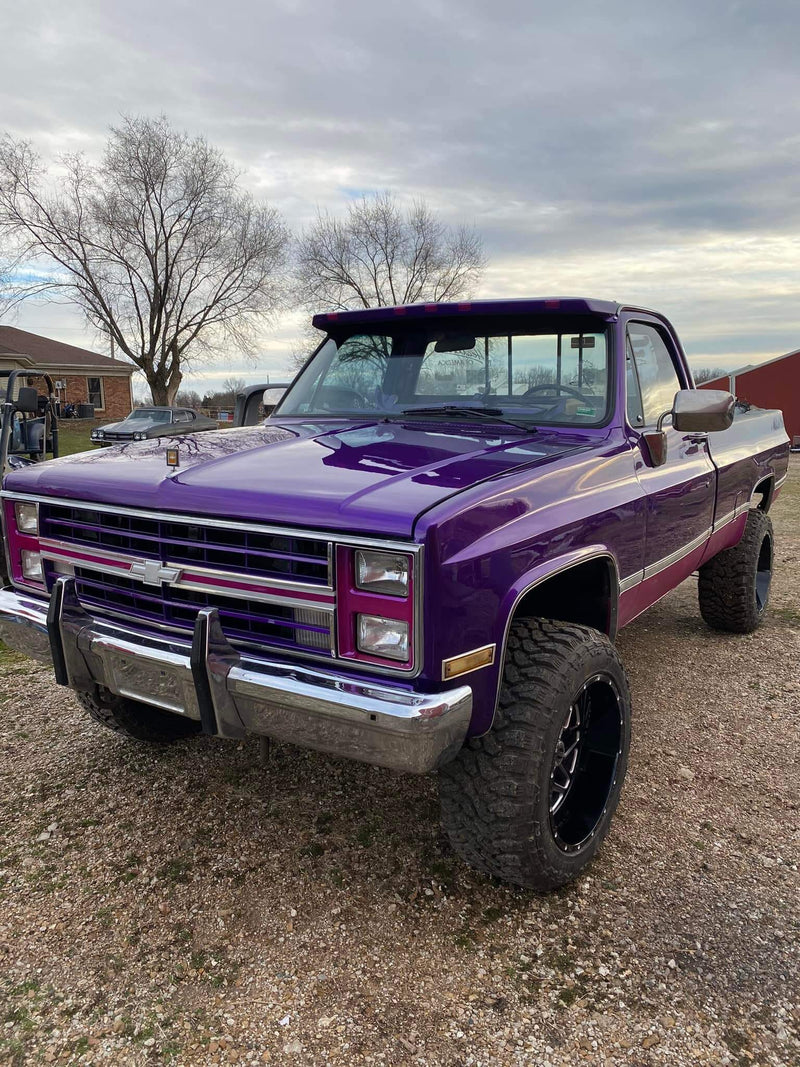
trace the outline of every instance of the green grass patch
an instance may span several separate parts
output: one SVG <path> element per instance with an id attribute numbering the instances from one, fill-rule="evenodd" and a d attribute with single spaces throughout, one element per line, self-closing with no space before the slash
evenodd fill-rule
<path id="1" fill-rule="evenodd" d="M 59 445 L 59 456 L 66 456 L 89 450 L 94 448 L 90 439 L 91 431 L 101 425 L 108 423 L 109 419 L 95 420 L 62 420 L 58 422 Z"/>
<path id="2" fill-rule="evenodd" d="M 9 668 L 16 668 L 25 664 L 30 664 L 29 658 L 9 648 L 0 640 L 0 673 L 6 673 Z M 11 673 L 14 673 L 12 669 Z"/>

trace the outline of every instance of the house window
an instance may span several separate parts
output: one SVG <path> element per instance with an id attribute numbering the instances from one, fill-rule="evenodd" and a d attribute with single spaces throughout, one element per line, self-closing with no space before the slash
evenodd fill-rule
<path id="1" fill-rule="evenodd" d="M 95 410 L 103 410 L 105 405 L 103 400 L 102 379 L 99 377 L 87 377 L 88 397 L 88 402 L 94 406 Z"/>

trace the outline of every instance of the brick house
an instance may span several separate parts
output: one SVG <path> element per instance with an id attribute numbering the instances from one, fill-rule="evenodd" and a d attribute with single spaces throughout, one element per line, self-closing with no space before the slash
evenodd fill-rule
<path id="1" fill-rule="evenodd" d="M 5 325 L 0 325 L 0 369 L 26 369 L 48 373 L 55 383 L 57 397 L 61 404 L 93 404 L 95 413 L 99 418 L 120 419 L 128 415 L 133 408 L 132 385 L 131 378 L 136 368 L 130 363 L 112 359 L 104 355 Z"/>

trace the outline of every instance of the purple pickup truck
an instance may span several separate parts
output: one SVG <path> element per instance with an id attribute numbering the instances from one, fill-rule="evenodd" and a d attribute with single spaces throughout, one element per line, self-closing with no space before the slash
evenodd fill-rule
<path id="1" fill-rule="evenodd" d="M 570 881 L 592 859 L 609 827 L 625 777 L 631 726 L 629 685 L 613 641 L 618 630 L 696 571 L 701 615 L 715 629 L 744 633 L 758 627 L 766 609 L 774 561 L 770 509 L 787 475 L 789 447 L 780 412 L 741 408 L 728 393 L 697 390 L 675 331 L 659 313 L 599 300 L 560 298 L 415 305 L 318 315 L 313 321 L 325 338 L 263 425 L 120 445 L 15 470 L 6 476 L 2 496 L 8 575 L 0 596 L 0 636 L 9 646 L 51 663 L 58 683 L 73 688 L 90 717 L 138 741 L 164 742 L 202 733 L 228 738 L 256 734 L 408 772 L 439 772 L 442 824 L 456 852 L 478 870 L 544 891 Z"/>

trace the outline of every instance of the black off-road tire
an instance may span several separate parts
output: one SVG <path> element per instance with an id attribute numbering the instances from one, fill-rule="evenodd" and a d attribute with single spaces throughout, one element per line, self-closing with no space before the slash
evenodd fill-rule
<path id="1" fill-rule="evenodd" d="M 762 622 L 767 609 L 773 564 L 774 545 L 773 526 L 765 511 L 753 509 L 748 514 L 744 534 L 737 545 L 719 553 L 700 568 L 698 586 L 699 607 L 704 620 L 712 629 L 741 634 L 753 632 Z"/>
<path id="2" fill-rule="evenodd" d="M 505 881 L 544 892 L 560 887 L 581 873 L 597 852 L 615 812 L 626 771 L 630 740 L 631 702 L 627 676 L 617 653 L 608 637 L 589 627 L 540 619 L 514 621 L 509 634 L 499 704 L 491 731 L 468 741 L 457 757 L 440 770 L 441 824 L 455 851 L 471 866 Z M 557 814 L 551 814 L 556 756 L 569 721 L 583 701 L 588 701 L 584 743 L 578 742 L 578 772 Z M 582 796 L 586 798 L 586 826 L 571 825 L 567 803 L 571 794 L 577 820 Z M 557 821 L 567 811 L 567 822 L 559 830 Z M 592 794 L 592 773 L 597 777 L 598 787 Z"/>
<path id="3" fill-rule="evenodd" d="M 92 719 L 109 729 L 136 741 L 157 744 L 167 744 L 199 734 L 201 727 L 199 722 L 152 706 L 108 693 L 97 696 L 80 691 L 77 696 L 79 702 Z"/>

